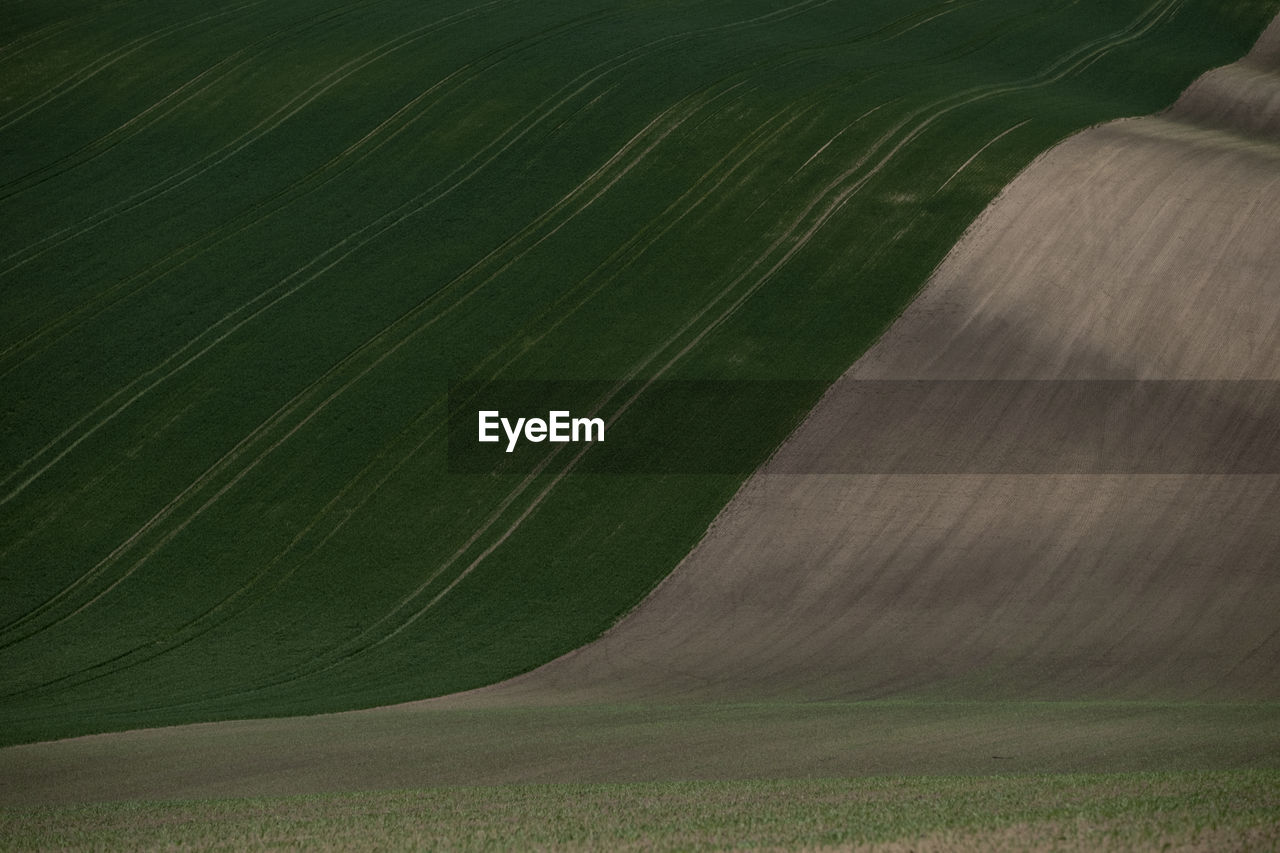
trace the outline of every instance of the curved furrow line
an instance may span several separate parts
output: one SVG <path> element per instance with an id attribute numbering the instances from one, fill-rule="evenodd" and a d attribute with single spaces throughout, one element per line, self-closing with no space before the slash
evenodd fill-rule
<path id="1" fill-rule="evenodd" d="M 0 480 L 0 486 L 6 485 L 57 447 L 88 420 L 105 411 L 136 388 L 144 386 L 73 440 L 54 457 L 0 499 L 0 506 L 10 501 L 81 443 L 160 384 L 194 362 L 251 320 L 300 290 L 346 258 L 384 233 L 448 195 L 496 159 L 517 141 L 583 90 L 584 86 L 541 113 L 551 97 L 531 111 L 429 188 L 338 241 L 289 275 L 223 316 L 174 352 L 104 400 Z M 510 138 L 483 162 L 454 183 L 431 195 L 445 183 L 512 134 Z M 185 355 L 229 324 L 230 328 L 184 360 Z M 246 316 L 241 316 L 274 295 L 272 299 Z M 520 125 L 534 116 L 533 121 L 521 130 Z M 160 377 L 143 386 L 147 381 L 158 373 Z M 289 286 L 298 278 L 304 275 L 302 282 Z M 164 373 L 160 372 L 176 362 L 176 366 Z M 344 249 L 334 260 L 330 256 Z"/>
<path id="2" fill-rule="evenodd" d="M 750 162 L 762 148 L 777 139 L 783 131 L 810 110 L 813 106 L 801 109 L 773 130 L 767 129 L 787 113 L 788 107 L 778 111 L 736 145 L 648 224 L 624 243 L 590 273 L 545 308 L 532 324 L 546 323 L 541 332 L 531 336 L 516 336 L 476 366 L 465 379 L 469 380 L 481 375 L 502 376 L 523 353 L 568 321 L 633 263 L 712 197 L 715 192 Z M 487 369 L 490 360 L 508 350 L 513 351 L 505 362 L 493 370 Z M 732 159 L 731 165 L 717 177 L 711 177 Z M 577 297 L 577 302 L 567 308 L 563 306 L 571 297 Z M 748 149 L 745 154 L 738 153 L 744 148 Z"/>
<path id="3" fill-rule="evenodd" d="M 221 68 L 245 54 L 246 48 L 237 51 L 205 69 L 114 129 L 70 152 L 48 163 L 0 184 L 0 201 L 5 201 L 89 163 L 120 143 L 165 117 L 175 109 L 245 65 L 243 61 L 215 74 Z"/>
<path id="4" fill-rule="evenodd" d="M 942 0 L 942 2 L 886 24 L 879 28 L 861 36 L 856 40 L 864 40 L 879 36 L 882 43 L 890 41 L 936 19 L 974 5 L 979 5 L 991 0 Z"/>
<path id="5" fill-rule="evenodd" d="M 192 20 L 174 24 L 135 39 L 101 57 L 23 104 L 0 116 L 0 131 L 3 131 L 72 91 L 110 67 L 141 49 L 172 35 L 245 10 L 263 4 L 266 0 L 249 0 L 242 4 Z"/>
<path id="6" fill-rule="evenodd" d="M 990 147 L 1006 136 L 1029 123 L 1032 119 L 1028 118 L 1002 131 L 983 145 L 959 167 L 934 191 L 935 195 L 943 190 L 984 152 Z"/>
<path id="7" fill-rule="evenodd" d="M 710 30 L 733 29 L 740 27 L 755 26 L 766 23 L 773 23 L 798 16 L 831 4 L 836 0 L 802 0 L 804 1 L 755 17 L 714 27 Z"/>
<path id="8" fill-rule="evenodd" d="M 0 260 L 9 266 L 0 270 L 0 277 L 7 275 L 55 246 L 80 236 L 123 213 L 163 196 L 233 156 L 270 132 L 350 75 L 429 33 L 426 31 L 510 0 L 490 0 L 388 41 L 349 61 L 307 89 L 236 139 L 182 170 L 77 223 L 66 227 Z M 587 74 L 612 62 L 619 63 L 615 68 L 628 64 L 655 47 L 710 32 L 765 22 L 793 9 L 799 9 L 795 14 L 825 5 L 835 0 L 805 0 L 791 7 L 753 19 L 662 37 L 628 51 L 583 73 Z"/>
<path id="9" fill-rule="evenodd" d="M 228 323 L 352 241 L 357 241 L 336 259 L 234 325 L 203 348 L 146 386 L 81 434 L 53 458 L 0 499 L 0 505 L 7 503 L 99 429 L 163 382 L 201 357 L 252 319 L 295 293 L 369 242 L 433 205 L 480 171 L 555 112 L 608 75 L 640 59 L 658 45 L 669 46 L 674 39 L 684 39 L 705 32 L 696 30 L 687 33 L 662 37 L 593 66 L 570 81 L 431 187 L 333 245 L 297 271 L 227 314 L 157 365 L 105 400 L 0 480 L 0 486 L 6 485 L 48 453 L 86 421 L 177 360 L 224 324 Z M 483 162 L 454 184 L 433 196 L 437 188 L 511 134 L 515 134 Z M 795 5 L 805 7 L 825 5 L 830 0 L 808 0 Z M 589 78 L 566 96 L 559 97 L 584 78 Z M 482 6 L 494 5 L 506 0 L 491 0 Z M 529 124 L 517 133 L 516 129 L 526 120 Z M 707 29 L 719 30 L 737 23 Z M 371 236 L 360 236 L 371 230 Z"/>
<path id="10" fill-rule="evenodd" d="M 369 0 L 359 0 L 293 23 L 233 52 L 166 94 L 115 128 L 59 158 L 0 185 L 0 201 L 5 201 L 92 162 L 118 145 L 164 119 L 193 99 L 211 90 L 221 82 L 248 65 L 284 40 L 306 30 L 347 14 L 358 7 L 368 4 Z"/>
<path id="11" fill-rule="evenodd" d="M 365 161 L 388 141 L 430 114 L 430 110 L 486 72 L 552 36 L 558 28 L 553 28 L 528 39 L 503 46 L 459 67 L 400 107 L 357 141 L 305 176 L 245 209 L 235 216 L 142 270 L 120 281 L 0 351 L 0 365 L 9 360 L 8 366 L 0 367 L 0 377 L 7 375 L 41 350 L 24 353 L 40 342 L 47 346 L 69 333 L 77 325 L 95 316 L 116 302 L 140 291 L 288 206 L 311 194 Z M 478 68 L 480 62 L 496 57 L 495 61 Z M 437 94 L 437 98 L 424 106 L 423 102 Z"/>
<path id="12" fill-rule="evenodd" d="M 178 648 L 231 619 L 240 610 L 267 595 L 284 583 L 345 526 L 346 522 L 370 500 L 384 484 L 424 447 L 440 430 L 438 423 L 430 428 L 382 474 L 374 475 L 376 459 L 371 461 L 291 540 L 290 544 L 253 578 L 209 609 L 182 626 L 158 648 L 156 643 L 147 643 L 92 666 L 22 692 L 70 683 L 81 684 L 126 669 Z M 748 162 L 763 147 L 777 137 L 806 111 L 802 110 L 774 129 L 769 129 L 786 111 L 779 111 L 722 158 L 653 221 L 612 254 L 597 270 L 623 255 L 639 256 L 707 200 L 712 193 Z M 327 518 L 354 488 L 369 477 L 376 477 L 354 504 L 344 509 L 337 521 L 308 552 L 283 573 L 272 578 L 274 567 L 305 539 L 308 534 Z M 421 585 L 425 588 L 451 563 L 456 561 L 495 523 L 536 478 L 537 471 L 511 492 L 450 560 Z M 621 272 L 620 267 L 599 283 L 568 312 L 559 312 L 550 328 L 544 329 L 539 338 L 551 332 Z M 494 352 L 472 370 L 472 377 L 480 372 L 504 350 L 517 348 L 510 342 Z M 235 612 L 231 606 L 270 579 L 271 584 Z M 415 419 L 414 425 L 433 419 L 441 404 L 437 401 Z M 693 198 L 695 192 L 704 186 L 734 155 L 738 155 L 727 170 Z M 505 363 L 510 366 L 519 355 L 517 351 Z M 683 205 L 684 209 L 673 217 L 668 215 Z M 418 327 L 410 334 L 415 336 L 426 327 Z M 734 86 L 719 94 L 723 95 L 738 88 Z M 740 149 L 750 147 L 744 156 Z"/>
<path id="13" fill-rule="evenodd" d="M 509 0 L 489 0 L 481 4 L 393 38 L 349 60 L 308 87 L 239 136 L 191 164 L 146 188 L 140 190 L 100 211 L 50 234 L 2 259 L 7 266 L 0 272 L 0 277 L 8 275 L 51 249 L 84 235 L 128 212 L 165 196 L 225 162 L 268 135 L 350 76 L 427 36 L 460 20 L 477 15 L 481 11 Z"/>
<path id="14" fill-rule="evenodd" d="M 940 109 L 918 124 L 865 174 L 827 199 L 822 211 L 797 238 L 793 236 L 806 216 L 823 202 L 823 197 L 856 171 L 857 166 L 823 190 L 806 209 L 799 220 L 770 246 L 749 268 L 737 277 L 679 330 L 628 375 L 631 379 L 642 371 L 666 349 L 675 344 L 686 332 L 787 242 L 791 243 L 775 262 L 669 359 L 629 398 L 616 410 L 607 422 L 612 425 L 655 382 L 732 315 L 810 241 L 815 234 L 873 177 L 883 169 L 896 154 L 944 114 L 993 95 L 1040 86 L 1082 69 L 1110 50 L 1143 35 L 1180 5 L 1181 0 L 1153 4 L 1136 23 L 1122 31 L 1099 39 L 1080 49 L 1073 51 L 1043 74 L 1020 86 L 995 87 Z M 323 671 L 378 647 L 400 633 L 423 616 L 510 537 L 537 508 L 591 447 L 583 446 L 498 538 L 483 550 L 440 592 L 388 633 L 318 669 L 284 680 L 289 681 Z M 908 118 L 882 139 L 876 148 L 882 147 L 894 133 L 908 122 Z M 598 406 L 608 405 L 613 393 Z M 402 610 L 408 603 L 403 601 L 395 610 Z M 388 613 L 375 626 L 392 617 Z M 859 161 L 859 166 L 865 164 L 869 156 Z M 912 118 L 926 111 L 920 109 Z M 547 459 L 559 452 L 559 447 Z"/>
<path id="15" fill-rule="evenodd" d="M 71 613 L 0 644 L 2 649 L 24 640 L 79 613 L 134 572 L 267 457 L 333 401 L 399 349 L 465 302 L 511 262 L 506 263 L 442 310 L 422 322 L 420 316 L 435 305 L 441 294 L 462 280 L 477 275 L 496 250 L 437 293 L 424 300 L 315 381 L 244 439 L 99 563 L 46 602 L 4 627 L 7 634 L 43 615 L 86 584 L 101 576 L 147 534 L 156 529 L 203 488 L 229 469 L 256 442 L 270 439 L 272 431 L 316 396 L 326 380 L 339 378 L 356 359 L 370 352 L 372 360 L 342 384 L 237 474 L 223 487 L 104 590 Z M 607 189 L 619 180 L 690 116 L 706 106 L 706 102 L 687 104 L 679 103 L 660 114 L 613 157 L 523 231 L 522 235 L 548 226 L 552 218 L 577 201 L 576 207 L 563 216 L 563 221 L 550 228 L 553 233 L 596 201 Z M 517 246 L 521 254 L 531 251 L 545 236 L 533 241 L 512 239 L 502 247 Z M 602 181 L 606 189 L 579 200 Z M 392 336 L 399 338 L 387 347 L 386 343 Z"/>
<path id="16" fill-rule="evenodd" d="M 77 19 L 73 17 L 54 22 L 38 28 L 0 47 L 0 62 L 6 62 L 59 33 L 76 23 Z"/>

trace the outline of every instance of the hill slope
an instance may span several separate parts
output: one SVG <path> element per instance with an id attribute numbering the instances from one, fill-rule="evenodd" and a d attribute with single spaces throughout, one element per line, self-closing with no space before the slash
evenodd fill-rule
<path id="1" fill-rule="evenodd" d="M 9 742 L 191 720 L 317 712 L 409 700 L 482 685 L 530 669 L 599 635 L 673 568 L 736 489 L 909 300 L 972 218 L 1035 155 L 1076 128 L 1165 106 L 1202 70 L 1241 56 L 1277 5 L 1249 0 L 874 2 L 465 3 L 406 0 L 105 6 L 72 1 L 14 7 L 0 63 L 0 384 L 5 407 L 0 472 L 0 737 Z M 612 419 L 666 423 L 613 388 L 622 379 L 796 380 L 767 419 L 749 423 L 735 469 L 711 475 L 637 470 L 611 476 L 563 476 L 554 468 L 479 477 L 450 470 L 445 415 L 451 381 L 494 378 L 604 381 L 593 406 Z"/>

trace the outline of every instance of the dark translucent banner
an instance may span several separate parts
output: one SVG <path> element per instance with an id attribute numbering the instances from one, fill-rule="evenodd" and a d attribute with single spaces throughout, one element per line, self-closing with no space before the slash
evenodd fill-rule
<path id="1" fill-rule="evenodd" d="M 1280 382 L 1219 380 L 1169 381 L 996 381 L 843 381 L 834 388 L 797 437 L 772 458 L 769 469 L 777 473 L 832 474 L 1280 474 Z M 455 384 L 450 393 L 449 469 L 459 473 L 513 473 L 566 468 L 585 473 L 748 473 L 758 467 L 807 414 L 824 389 L 816 382 L 627 381 L 623 382 L 511 382 Z"/>

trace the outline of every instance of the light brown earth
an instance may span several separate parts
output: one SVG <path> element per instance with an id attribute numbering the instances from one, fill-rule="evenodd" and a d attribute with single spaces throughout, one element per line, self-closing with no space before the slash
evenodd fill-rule
<path id="1" fill-rule="evenodd" d="M 211 724 L 0 749 L 0 803 L 299 792 L 482 782 L 1235 767 L 1280 765 L 1280 460 L 1276 459 L 1280 365 L 1280 19 L 1245 61 L 1205 76 L 1164 116 L 1108 124 L 1072 138 L 1036 160 L 981 217 L 902 317 L 832 390 L 771 463 L 749 480 L 696 549 L 648 599 L 601 640 L 520 678 L 470 694 L 375 711 L 295 720 Z"/>

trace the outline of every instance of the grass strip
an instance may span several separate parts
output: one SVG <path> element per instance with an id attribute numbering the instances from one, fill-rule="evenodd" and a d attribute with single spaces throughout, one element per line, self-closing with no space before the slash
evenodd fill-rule
<path id="1" fill-rule="evenodd" d="M 728 848 L 911 849 L 1193 849 L 1272 848 L 1280 839 L 1280 770 L 1075 775 L 917 776 L 912 777 L 456 787 L 272 798 L 139 802 L 0 810 L 0 845 L 6 849 L 283 848 L 332 849 L 358 847 L 473 850 L 503 848 L 708 850 Z"/>

